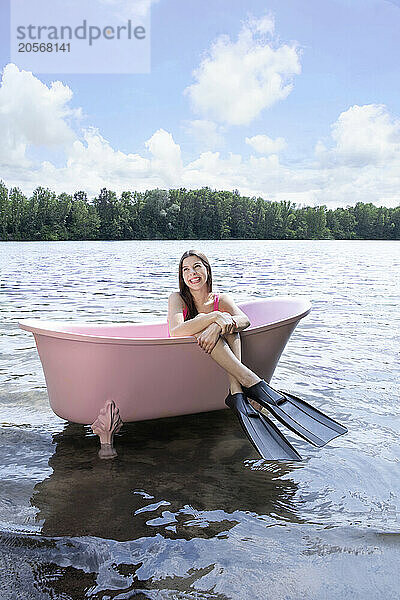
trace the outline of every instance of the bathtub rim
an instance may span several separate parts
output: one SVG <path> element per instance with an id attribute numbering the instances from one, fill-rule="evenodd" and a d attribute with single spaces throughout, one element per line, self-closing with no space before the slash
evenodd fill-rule
<path id="1" fill-rule="evenodd" d="M 25 319 L 18 322 L 19 328 L 37 335 L 90 343 L 129 345 L 152 345 L 197 343 L 193 336 L 150 338 L 132 338 L 112 336 L 105 336 L 63 331 L 62 326 L 101 326 L 108 327 L 112 325 L 120 327 L 136 325 L 155 325 L 166 324 L 165 320 L 147 322 L 125 323 L 114 322 L 110 323 L 104 323 L 72 321 L 53 321 L 38 319 Z M 264 332 L 299 321 L 310 313 L 312 307 L 310 299 L 304 297 L 286 296 L 273 296 L 275 297 L 252 300 L 251 299 L 238 304 L 239 308 L 249 304 L 264 303 L 269 300 L 273 302 L 286 301 L 300 302 L 304 309 L 284 319 L 253 327 L 250 327 L 240 332 L 240 335 L 246 337 Z"/>

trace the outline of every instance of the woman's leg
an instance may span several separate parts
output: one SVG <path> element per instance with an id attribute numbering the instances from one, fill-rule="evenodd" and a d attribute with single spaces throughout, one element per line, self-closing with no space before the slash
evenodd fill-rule
<path id="1" fill-rule="evenodd" d="M 224 337 L 230 348 L 237 359 L 241 361 L 241 341 L 239 333 L 235 333 L 231 334 L 226 334 Z M 228 373 L 230 388 L 230 393 L 233 394 L 238 393 L 242 393 L 242 387 L 239 381 L 235 377 Z M 248 402 L 257 410 L 261 412 L 263 407 L 258 403 L 254 400 L 248 398 Z"/>
<path id="2" fill-rule="evenodd" d="M 261 378 L 241 363 L 240 359 L 237 357 L 224 337 L 220 337 L 210 355 L 220 366 L 242 386 L 249 387 L 259 382 Z M 234 344 L 237 350 L 237 340 Z M 232 336 L 237 334 L 228 334 Z M 201 332 L 195 336 L 200 335 Z M 239 339 L 239 345 L 240 343 L 240 337 Z"/>
<path id="3" fill-rule="evenodd" d="M 231 350 L 238 360 L 241 361 L 241 342 L 239 333 L 225 334 L 224 338 L 228 344 Z M 230 393 L 233 394 L 242 392 L 242 387 L 240 383 L 234 376 L 229 373 L 227 373 L 229 381 Z"/>

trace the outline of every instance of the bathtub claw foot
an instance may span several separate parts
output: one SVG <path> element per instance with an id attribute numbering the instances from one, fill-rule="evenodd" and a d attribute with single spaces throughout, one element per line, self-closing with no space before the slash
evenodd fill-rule
<path id="1" fill-rule="evenodd" d="M 98 453 L 98 456 L 102 459 L 109 459 L 113 458 L 117 456 L 117 453 L 115 449 L 112 444 L 101 444 L 101 447 Z"/>
<path id="2" fill-rule="evenodd" d="M 108 400 L 105 405 L 101 410 L 96 420 L 91 426 L 93 433 L 99 436 L 101 447 L 98 454 L 100 458 L 105 459 L 113 458 L 118 455 L 113 446 L 113 442 L 114 434 L 119 431 L 123 423 L 120 417 L 119 410 L 114 401 Z"/>

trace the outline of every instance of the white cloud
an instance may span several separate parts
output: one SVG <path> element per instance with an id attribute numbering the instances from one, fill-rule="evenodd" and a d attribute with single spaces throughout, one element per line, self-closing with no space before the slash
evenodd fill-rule
<path id="1" fill-rule="evenodd" d="M 19 186 L 26 193 L 30 193 L 35 187 L 40 186 L 48 187 L 58 193 L 65 191 L 70 193 L 83 189 L 90 195 L 96 195 L 102 187 L 107 187 L 119 192 L 125 189 L 139 189 L 136 185 L 137 180 L 148 182 L 148 187 L 160 185 L 160 180 L 152 177 L 151 160 L 136 154 L 127 154 L 113 149 L 109 143 L 99 133 L 94 127 L 83 131 L 83 141 L 76 140 L 68 149 L 66 165 L 62 167 L 57 167 L 49 161 L 45 161 L 30 168 L 28 180 L 26 177 L 27 169 L 16 165 L 5 179 L 11 185 Z"/>
<path id="2" fill-rule="evenodd" d="M 341 165 L 359 167 L 370 165 L 384 165 L 399 156 L 400 148 L 400 120 L 392 118 L 384 105 L 371 104 L 361 106 L 355 105 L 340 114 L 339 118 L 332 126 L 332 135 L 333 145 L 329 150 L 320 140 L 317 144 L 316 149 L 318 157 L 327 165 Z"/>
<path id="3" fill-rule="evenodd" d="M 258 153 L 267 155 L 277 153 L 286 147 L 286 143 L 283 137 L 279 137 L 274 140 L 266 135 L 260 135 L 262 134 L 251 137 L 252 138 L 246 137 L 245 139 L 246 143 L 250 145 Z"/>
<path id="4" fill-rule="evenodd" d="M 95 128 L 89 128 L 83 132 L 84 142 L 79 141 L 75 141 L 69 154 L 67 161 L 67 171 L 72 171 L 75 179 L 84 181 L 88 177 L 94 176 L 97 181 L 110 181 L 108 185 L 117 184 L 130 185 L 133 177 L 151 176 L 151 164 L 149 159 L 144 158 L 137 154 L 126 154 L 112 148 L 108 141 L 105 140 Z"/>
<path id="5" fill-rule="evenodd" d="M 331 139 L 325 143 L 318 141 L 316 145 L 316 160 L 312 168 L 321 174 L 321 182 L 316 197 L 318 203 L 341 205 L 353 205 L 359 201 L 394 206 L 400 204 L 400 120 L 391 116 L 385 105 L 372 104 L 359 106 L 355 105 L 340 114 L 337 120 L 331 127 Z"/>
<path id="6" fill-rule="evenodd" d="M 16 167 L 8 170 L 9 177 L 3 177 L 9 186 L 20 186 L 25 193 L 30 193 L 37 186 L 49 187 L 58 193 L 65 191 L 70 193 L 82 189 L 90 196 L 96 195 L 102 187 L 107 187 L 119 193 L 125 190 L 133 189 L 141 191 L 158 187 L 166 188 L 180 185 L 182 167 L 180 155 L 180 147 L 174 141 L 171 134 L 161 129 L 156 132 L 145 144 L 149 151 L 149 158 L 136 154 L 126 154 L 111 147 L 110 143 L 101 136 L 97 129 L 91 128 L 83 131 L 83 141 L 76 140 L 69 149 L 65 167 L 57 167 L 49 161 L 44 161 L 39 165 L 31 167 L 28 180 L 26 177 L 26 168 Z"/>
<path id="7" fill-rule="evenodd" d="M 151 164 L 153 174 L 162 179 L 167 186 L 179 186 L 183 168 L 182 165 L 180 146 L 175 143 L 171 134 L 160 128 L 149 140 L 144 143 L 153 156 Z"/>
<path id="8" fill-rule="evenodd" d="M 207 120 L 197 120 L 188 121 L 184 126 L 185 133 L 204 151 L 211 150 L 222 147 L 225 142 L 223 134 L 223 129 L 216 124 L 215 122 Z"/>
<path id="9" fill-rule="evenodd" d="M 275 21 L 272 15 L 268 14 L 258 19 L 253 17 L 249 18 L 248 24 L 249 28 L 254 30 L 257 33 L 267 35 L 273 35 L 275 28 Z"/>
<path id="10" fill-rule="evenodd" d="M 73 96 L 72 89 L 58 81 L 53 82 L 49 88 L 30 72 L 19 70 L 15 64 L 8 64 L 3 71 L 0 92 L 0 128 L 2 140 L 0 146 L 0 160 L 7 163 L 22 162 L 28 164 L 25 154 L 28 145 L 45 146 L 70 145 L 76 137 L 68 122 L 69 118 L 78 118 L 82 115 L 79 110 L 74 110 L 67 106 Z"/>
<path id="11" fill-rule="evenodd" d="M 185 167 L 183 183 L 187 188 L 193 188 L 207 186 L 219 189 L 234 189 L 243 187 L 246 183 L 246 179 L 243 175 L 243 170 L 242 157 L 236 154 L 230 153 L 228 158 L 221 158 L 220 152 L 203 152 L 198 159 L 194 160 Z"/>
<path id="12" fill-rule="evenodd" d="M 245 125 L 257 118 L 263 110 L 286 98 L 293 88 L 292 80 L 294 75 L 301 72 L 298 47 L 284 44 L 276 47 L 265 39 L 264 33 L 273 31 L 273 23 L 270 17 L 264 17 L 258 20 L 253 19 L 243 26 L 235 43 L 226 35 L 222 35 L 214 42 L 209 51 L 193 74 L 196 81 L 183 92 L 189 96 L 194 111 L 206 118 L 232 125 Z"/>

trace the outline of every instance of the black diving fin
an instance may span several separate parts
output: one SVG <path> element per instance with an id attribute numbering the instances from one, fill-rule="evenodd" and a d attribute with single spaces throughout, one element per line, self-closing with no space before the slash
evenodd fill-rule
<path id="1" fill-rule="evenodd" d="M 270 419 L 256 411 L 247 400 L 243 393 L 236 393 L 234 394 L 229 394 L 225 401 L 228 407 L 235 411 L 241 425 L 247 436 L 262 458 L 272 461 L 284 460 L 287 461 L 298 461 L 303 459 Z"/>
<path id="2" fill-rule="evenodd" d="M 289 429 L 310 443 L 319 447 L 323 446 L 330 441 L 340 435 L 347 433 L 347 428 L 332 419 L 303 400 L 291 394 L 284 392 L 279 392 L 270 387 L 263 379 L 260 382 L 248 388 L 243 388 L 246 396 L 256 401 L 265 408 L 278 420 Z"/>

